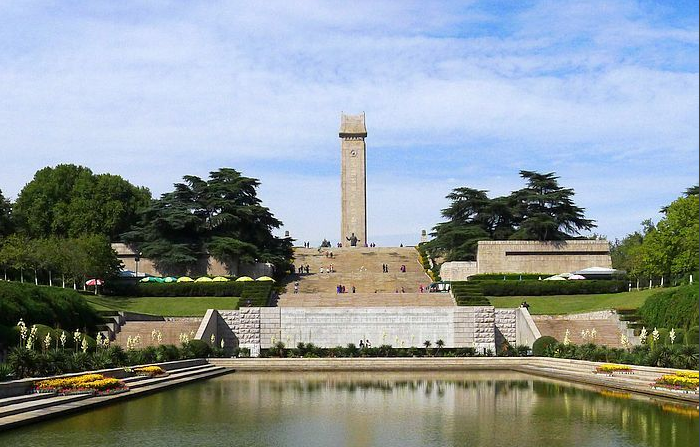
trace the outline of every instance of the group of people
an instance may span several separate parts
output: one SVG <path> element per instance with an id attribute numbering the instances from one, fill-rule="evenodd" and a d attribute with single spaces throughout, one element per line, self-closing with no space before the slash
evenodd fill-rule
<path id="1" fill-rule="evenodd" d="M 322 265 L 319 270 L 319 271 L 321 274 L 326 273 L 335 273 L 334 265 L 332 264 L 331 264 L 326 268 L 325 269 Z"/>
<path id="2" fill-rule="evenodd" d="M 343 293 L 347 293 L 346 288 L 344 285 L 340 284 L 336 286 L 336 293 L 339 294 Z M 356 288 L 353 284 L 353 286 L 351 286 L 351 293 L 355 293 L 356 292 Z"/>
<path id="3" fill-rule="evenodd" d="M 371 348 L 371 344 L 369 340 L 367 339 L 363 341 L 364 340 L 360 339 L 359 344 L 359 348 L 362 349 L 367 348 L 367 349 Z"/>
<path id="4" fill-rule="evenodd" d="M 310 243 L 309 241 L 305 241 L 303 244 L 303 247 L 306 248 L 312 248 L 310 247 Z"/>
<path id="5" fill-rule="evenodd" d="M 333 258 L 334 256 L 333 252 L 329 250 L 328 250 L 324 253 L 325 255 L 325 257 L 329 258 Z"/>
<path id="6" fill-rule="evenodd" d="M 299 265 L 297 268 L 297 273 L 300 274 L 305 274 L 303 273 L 309 274 L 310 272 L 310 267 L 307 263 L 306 265 Z"/>
<path id="7" fill-rule="evenodd" d="M 389 265 L 387 264 L 382 264 L 382 269 L 383 273 L 389 273 Z M 399 270 L 400 270 L 401 273 L 406 273 L 407 270 L 406 265 L 401 265 Z"/>
<path id="8" fill-rule="evenodd" d="M 521 308 L 524 308 L 529 310 L 530 305 L 525 301 L 523 301 L 520 305 Z"/>

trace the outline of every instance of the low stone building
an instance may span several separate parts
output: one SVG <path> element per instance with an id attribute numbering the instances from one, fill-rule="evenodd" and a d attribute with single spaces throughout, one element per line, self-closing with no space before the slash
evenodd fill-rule
<path id="1" fill-rule="evenodd" d="M 189 274 L 195 276 L 203 275 L 220 276 L 228 275 L 239 276 L 245 275 L 255 278 L 262 276 L 272 276 L 273 272 L 273 265 L 268 263 L 242 264 L 239 266 L 234 266 L 230 269 L 223 264 L 212 257 L 201 259 L 197 269 Z M 168 272 L 160 272 L 153 260 L 139 256 L 135 250 L 123 243 L 111 243 L 112 249 L 117 253 L 117 258 L 122 262 L 124 270 L 128 270 L 134 272 L 139 276 L 151 275 L 152 276 L 165 276 Z"/>
<path id="2" fill-rule="evenodd" d="M 475 262 L 460 261 L 444 263 L 441 267 L 440 275 L 443 280 L 448 281 L 465 280 L 469 277 L 477 274 L 494 273 L 553 273 L 572 272 L 590 267 L 599 267 L 608 268 L 612 266 L 608 241 L 604 240 L 575 240 L 542 242 L 538 241 L 514 241 L 478 241 L 477 258 Z"/>

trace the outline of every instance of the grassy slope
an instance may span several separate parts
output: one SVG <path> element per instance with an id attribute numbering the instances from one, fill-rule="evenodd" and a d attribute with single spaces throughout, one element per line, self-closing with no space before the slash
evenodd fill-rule
<path id="1" fill-rule="evenodd" d="M 239 297 L 108 297 L 98 296 L 96 297 L 86 297 L 87 301 L 97 310 L 117 310 L 174 317 L 203 316 L 207 309 L 236 309 Z"/>
<path id="2" fill-rule="evenodd" d="M 487 297 L 496 308 L 511 308 L 518 307 L 522 301 L 526 301 L 530 306 L 529 310 L 531 314 L 560 314 L 579 313 L 616 308 L 637 308 L 641 306 L 648 296 L 659 291 L 659 289 L 645 290 L 611 294 L 579 295 L 530 296 L 496 297 Z"/>

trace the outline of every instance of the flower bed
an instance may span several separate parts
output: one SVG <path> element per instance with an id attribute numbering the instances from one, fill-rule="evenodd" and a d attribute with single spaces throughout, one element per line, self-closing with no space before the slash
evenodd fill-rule
<path id="1" fill-rule="evenodd" d="M 613 375 L 614 373 L 625 374 L 632 374 L 634 373 L 631 367 L 627 365 L 611 364 L 604 364 L 596 367 L 594 373 L 598 374 L 602 374 Z"/>
<path id="2" fill-rule="evenodd" d="M 698 372 L 678 372 L 676 373 L 664 375 L 656 380 L 652 385 L 653 388 L 660 388 L 673 391 L 686 392 L 698 392 L 699 382 Z"/>
<path id="3" fill-rule="evenodd" d="M 145 366 L 141 367 L 133 368 L 132 371 L 135 375 L 140 376 L 146 376 L 151 377 L 164 376 L 168 373 L 162 368 L 158 366 Z"/>
<path id="4" fill-rule="evenodd" d="M 62 395 L 83 394 L 97 394 L 99 395 L 112 394 L 119 392 L 127 391 L 128 387 L 121 381 L 117 379 L 104 376 L 100 374 L 87 374 L 80 376 L 65 378 L 42 380 L 34 384 L 34 391 L 40 393 L 45 393 L 50 392 Z"/>

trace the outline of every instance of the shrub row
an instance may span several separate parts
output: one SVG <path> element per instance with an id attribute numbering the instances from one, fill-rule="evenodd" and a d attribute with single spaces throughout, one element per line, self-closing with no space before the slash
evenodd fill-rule
<path id="1" fill-rule="evenodd" d="M 584 360 L 589 361 L 672 368 L 697 370 L 699 366 L 698 359 L 698 353 L 700 348 L 697 344 L 691 345 L 678 344 L 670 345 L 659 345 L 652 347 L 648 345 L 635 346 L 631 349 L 611 348 L 594 344 L 577 345 L 573 344 L 566 345 L 551 341 L 552 337 L 544 336 L 534 342 L 533 347 L 533 355 L 560 358 Z M 538 344 L 538 340 L 547 339 Z"/>
<path id="2" fill-rule="evenodd" d="M 204 296 L 227 297 L 239 297 L 258 301 L 262 300 L 266 302 L 274 285 L 271 281 L 225 282 L 208 282 L 150 283 L 116 281 L 105 286 L 105 294 L 117 296 L 138 296 L 161 297 L 199 297 Z"/>
<path id="3" fill-rule="evenodd" d="M 310 358 L 357 357 L 428 357 L 432 356 L 443 357 L 495 356 L 493 351 L 478 352 L 473 348 L 443 348 L 432 342 L 426 347 L 395 348 L 390 345 L 385 345 L 369 348 L 365 347 L 361 348 L 352 343 L 345 346 L 340 346 L 329 348 L 323 348 L 316 346 L 312 343 L 298 343 L 295 348 L 287 347 L 282 342 L 278 342 L 271 348 L 261 351 L 261 357 L 288 357 L 292 358 L 303 357 Z M 529 350 L 526 346 L 521 346 L 511 352 L 525 356 Z"/>
<path id="4" fill-rule="evenodd" d="M 526 296 L 559 295 L 593 294 L 616 293 L 626 291 L 628 287 L 627 282 L 616 280 L 588 280 L 554 281 L 525 280 L 521 281 L 479 281 L 482 293 L 486 296 Z"/>
<path id="5" fill-rule="evenodd" d="M 479 282 L 463 281 L 451 283 L 451 291 L 458 305 L 463 306 L 487 306 L 491 305 L 490 301 L 486 298 L 484 296 Z"/>
<path id="6" fill-rule="evenodd" d="M 688 328 L 697 325 L 699 317 L 699 290 L 697 285 L 686 285 L 674 289 L 661 291 L 648 297 L 644 304 L 639 308 L 638 312 L 647 328 L 659 327 L 672 328 Z"/>
<path id="7" fill-rule="evenodd" d="M 11 327 L 16 325 L 20 318 L 26 318 L 30 317 L 32 322 L 74 330 L 78 328 L 84 330 L 93 331 L 100 320 L 98 313 L 76 292 L 70 289 L 64 289 L 55 287 L 0 281 L 0 326 Z"/>
<path id="8" fill-rule="evenodd" d="M 512 281 L 515 280 L 538 280 L 541 278 L 543 279 L 547 277 L 552 276 L 552 274 L 542 273 L 488 273 L 484 274 L 480 274 L 469 277 L 470 281 L 500 280 Z"/>
<path id="9" fill-rule="evenodd" d="M 164 345 L 124 351 L 120 346 L 114 345 L 107 348 L 94 350 L 86 352 L 76 352 L 70 349 L 53 349 L 43 353 L 23 348 L 15 348 L 9 353 L 6 364 L 0 364 L 0 370 L 15 379 L 29 377 L 51 376 L 69 373 L 146 364 L 153 363 L 198 358 L 249 355 L 249 351 L 245 349 L 226 350 L 210 346 L 202 340 L 192 340 L 179 347 L 172 345 Z M 0 377 L 1 381 L 11 377 Z"/>

